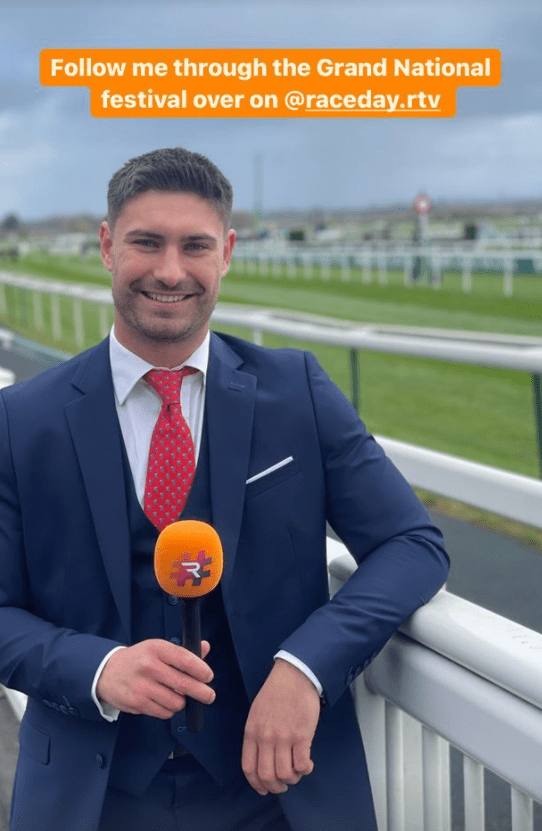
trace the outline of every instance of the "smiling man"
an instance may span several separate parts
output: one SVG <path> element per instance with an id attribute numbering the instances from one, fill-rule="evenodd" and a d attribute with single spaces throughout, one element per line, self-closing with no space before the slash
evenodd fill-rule
<path id="1" fill-rule="evenodd" d="M 363 425 L 354 409 L 309 354 L 293 349 L 270 350 L 209 329 L 209 320 L 231 259 L 236 234 L 230 227 L 232 188 L 221 172 L 206 157 L 178 148 L 154 151 L 129 161 L 110 179 L 107 220 L 100 231 L 103 265 L 112 272 L 115 323 L 109 338 L 63 365 L 0 392 L 0 681 L 29 695 L 20 733 L 20 754 L 12 808 L 11 831 L 376 831 L 369 780 L 349 686 L 404 620 L 441 587 L 449 568 L 441 537 L 414 494 Z M 223 540 L 223 582 L 204 599 L 202 659 L 183 649 L 179 600 L 161 591 L 153 572 L 153 551 L 166 508 L 174 502 L 174 517 L 209 522 Z M 326 520 L 347 545 L 359 567 L 334 599 L 329 599 L 326 556 Z M 189 732 L 184 709 L 188 695 L 206 705 L 204 731 Z M 191 466 L 190 484 L 176 485 L 187 464 Z"/>
<path id="2" fill-rule="evenodd" d="M 235 231 L 226 229 L 217 209 L 213 204 L 192 193 L 178 192 L 170 193 L 151 190 L 128 201 L 115 221 L 103 223 L 101 231 L 101 248 L 104 265 L 112 272 L 112 287 L 116 313 L 115 320 L 116 335 L 125 346 L 143 357 L 148 354 L 155 361 L 157 354 L 163 354 L 162 366 L 174 366 L 185 360 L 203 340 L 208 330 L 209 319 L 217 301 L 221 280 L 228 270 L 235 241 Z"/>

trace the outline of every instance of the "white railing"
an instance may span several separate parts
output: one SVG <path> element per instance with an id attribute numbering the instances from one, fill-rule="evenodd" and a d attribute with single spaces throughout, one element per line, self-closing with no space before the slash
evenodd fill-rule
<path id="1" fill-rule="evenodd" d="M 251 329 L 256 342 L 260 342 L 263 332 L 284 336 L 291 339 L 336 345 L 352 349 L 373 351 L 483 366 L 489 366 L 542 374 L 542 338 L 464 331 L 365 324 L 276 309 L 255 308 L 219 302 L 212 316 L 212 322 Z M 33 325 L 37 332 L 44 331 L 43 296 L 49 296 L 52 309 L 52 332 L 55 340 L 62 340 L 62 319 L 59 302 L 64 297 L 72 300 L 72 317 L 76 346 L 85 346 L 85 322 L 82 304 L 86 302 L 97 305 L 100 325 L 100 334 L 105 337 L 111 327 L 111 320 L 107 313 L 113 304 L 111 289 L 15 275 L 0 270 L 0 315 L 9 311 L 4 287 L 8 285 L 30 292 L 32 299 Z"/>
<path id="2" fill-rule="evenodd" d="M 285 274 L 289 277 L 300 276 L 308 280 L 316 279 L 331 280 L 333 267 L 340 273 L 340 279 L 346 281 L 353 279 L 354 272 L 358 273 L 362 282 L 366 284 L 372 282 L 374 272 L 379 285 L 388 285 L 389 271 L 403 271 L 403 284 L 408 287 L 415 283 L 418 271 L 420 279 L 429 281 L 433 287 L 438 289 L 442 282 L 442 271 L 447 270 L 461 272 L 461 288 L 464 293 L 473 291 L 473 273 L 478 270 L 502 274 L 502 291 L 504 296 L 511 297 L 514 291 L 514 277 L 521 261 L 530 261 L 535 273 L 542 273 L 542 253 L 541 249 L 521 250 L 486 250 L 476 246 L 438 245 L 431 243 L 409 246 L 391 243 L 379 243 L 368 246 L 345 246 L 330 248 L 297 248 L 258 243 L 240 242 L 236 248 L 236 266 L 246 273 L 266 277 L 272 277 Z"/>
<path id="3" fill-rule="evenodd" d="M 213 314 L 212 322 L 251 329 L 255 343 L 262 343 L 264 332 L 296 340 L 340 346 L 350 350 L 351 383 L 351 400 L 359 409 L 359 373 L 358 352 L 363 350 L 528 372 L 532 377 L 533 401 L 540 471 L 542 477 L 542 338 L 478 332 L 356 323 L 308 314 L 219 303 Z M 0 271 L 0 315 L 8 313 L 7 285 L 23 292 L 25 320 L 28 326 L 32 314 L 34 330 L 41 332 L 45 329 L 44 298 L 49 297 L 50 313 L 50 330 L 55 341 L 63 340 L 61 301 L 71 303 L 71 318 L 75 344 L 79 350 L 108 333 L 112 322 L 112 297 L 110 289 L 14 275 Z M 93 337 L 87 342 L 88 327 L 92 327 Z M 89 313 L 86 308 L 89 304 L 95 307 Z"/>
<path id="4" fill-rule="evenodd" d="M 542 481 L 464 459 L 380 436 L 375 437 L 411 485 L 440 495 L 538 528 L 542 528 Z"/>
<path id="5" fill-rule="evenodd" d="M 533 831 L 533 800 L 542 803 L 542 635 L 442 590 L 433 600 L 415 613 L 355 683 L 356 707 L 365 744 L 380 831 L 451 831 L 450 745 L 463 753 L 464 831 L 484 831 L 484 766 L 511 784 L 512 831 Z M 378 436 L 387 453 L 412 484 L 542 528 L 542 482 Z M 356 564 L 340 542 L 328 538 L 331 587 L 335 591 L 350 575 Z"/>
<path id="6" fill-rule="evenodd" d="M 360 677 L 355 686 L 357 712 L 365 742 L 380 831 L 451 831 L 450 745 L 463 753 L 464 803 L 464 831 L 483 831 L 485 827 L 484 766 L 510 784 L 512 831 L 533 831 L 533 800 L 542 803 L 542 635 L 442 590 L 432 601 L 417 611 Z M 542 482 L 383 437 L 376 438 L 411 484 L 542 529 Z M 339 541 L 328 539 L 332 591 L 338 588 L 355 568 L 355 562 Z"/>
<path id="7" fill-rule="evenodd" d="M 464 753 L 464 831 L 483 831 L 485 827 L 484 766 L 511 785 L 512 831 L 533 831 L 533 801 L 542 802 L 542 693 L 533 687 L 542 681 L 542 636 L 444 591 L 423 608 L 394 636 L 357 682 L 355 692 L 359 721 L 364 738 L 380 831 L 451 831 L 449 745 Z M 332 579 L 337 586 L 350 574 L 350 565 L 340 558 L 331 564 Z"/>
<path id="8" fill-rule="evenodd" d="M 15 373 L 11 370 L 6 368 L 0 367 L 0 389 L 10 385 L 14 383 L 15 379 Z"/>
<path id="9" fill-rule="evenodd" d="M 86 329 L 83 303 L 93 303 L 97 308 L 100 336 L 105 337 L 111 327 L 111 315 L 110 310 L 113 304 L 110 288 L 90 285 L 82 285 L 66 282 L 43 279 L 22 275 L 15 275 L 0 270 L 0 314 L 5 315 L 10 311 L 8 299 L 6 295 L 6 285 L 24 292 L 25 314 L 37 333 L 45 330 L 44 298 L 48 296 L 50 307 L 51 333 L 55 341 L 62 341 L 65 325 L 62 314 L 61 299 L 70 299 L 72 307 L 71 319 L 76 347 L 84 348 L 86 340 Z M 27 308 L 27 294 L 31 300 L 31 308 Z"/>

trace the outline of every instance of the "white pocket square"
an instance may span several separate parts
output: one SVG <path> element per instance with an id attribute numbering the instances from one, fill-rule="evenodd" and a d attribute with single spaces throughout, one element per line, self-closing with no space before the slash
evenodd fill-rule
<path id="1" fill-rule="evenodd" d="M 247 485 L 270 474 L 271 473 L 292 462 L 294 457 L 290 456 L 270 467 L 259 473 L 253 476 L 246 481 Z"/>

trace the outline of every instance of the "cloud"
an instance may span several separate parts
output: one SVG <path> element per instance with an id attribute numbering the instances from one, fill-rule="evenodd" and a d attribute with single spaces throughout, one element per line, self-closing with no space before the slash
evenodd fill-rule
<path id="1" fill-rule="evenodd" d="M 207 154 L 222 167 L 235 186 L 237 207 L 252 208 L 254 199 L 254 157 L 260 154 L 264 164 L 264 208 L 385 204 L 409 200 L 423 186 L 436 198 L 489 197 L 500 194 L 535 195 L 541 156 L 542 15 L 538 0 L 395 0 L 336 2 L 329 0 L 214 0 L 181 2 L 107 2 L 103 0 L 49 3 L 3 2 L 0 41 L 0 167 L 4 181 L 0 194 L 0 216 L 13 209 L 30 218 L 58 212 L 103 211 L 107 179 L 128 158 L 156 147 L 180 144 Z M 492 47 L 502 49 L 503 79 L 499 88 L 461 89 L 458 93 L 458 116 L 453 119 L 195 119 L 95 119 L 90 116 L 87 89 L 46 89 L 39 86 L 38 60 L 40 48 L 53 47 L 195 48 L 200 47 L 236 48 L 249 46 L 297 48 Z"/>

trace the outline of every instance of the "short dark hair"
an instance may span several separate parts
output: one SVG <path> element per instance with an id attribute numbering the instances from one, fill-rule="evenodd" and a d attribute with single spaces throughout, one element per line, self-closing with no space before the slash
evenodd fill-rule
<path id="1" fill-rule="evenodd" d="M 216 165 L 203 155 L 179 147 L 158 149 L 133 158 L 126 162 L 124 166 L 113 175 L 108 185 L 108 222 L 113 228 L 124 206 L 128 201 L 149 190 L 193 193 L 213 203 L 223 222 L 226 230 L 230 228 L 233 197 L 233 187 Z"/>

